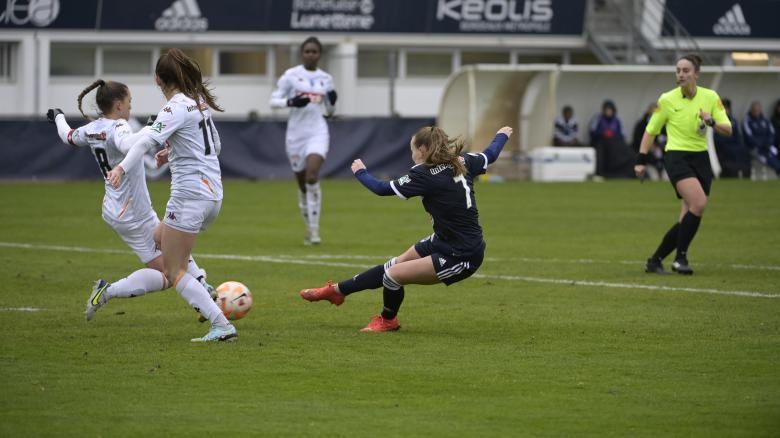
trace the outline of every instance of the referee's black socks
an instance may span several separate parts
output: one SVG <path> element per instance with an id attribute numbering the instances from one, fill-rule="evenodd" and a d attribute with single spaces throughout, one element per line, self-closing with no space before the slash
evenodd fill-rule
<path id="1" fill-rule="evenodd" d="M 689 211 L 685 215 L 680 223 L 679 234 L 678 236 L 676 260 L 684 259 L 687 260 L 687 253 L 689 246 L 695 235 L 699 227 L 701 221 L 701 217 L 696 215 Z"/>
<path id="2" fill-rule="evenodd" d="M 659 246 L 656 250 L 652 257 L 660 262 L 662 260 L 666 257 L 677 247 L 678 241 L 678 236 L 680 227 L 680 223 L 676 222 L 667 232 L 663 238 Z"/>

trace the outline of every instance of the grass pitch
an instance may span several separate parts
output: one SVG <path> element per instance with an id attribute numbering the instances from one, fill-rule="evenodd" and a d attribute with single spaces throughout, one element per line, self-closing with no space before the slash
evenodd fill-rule
<path id="1" fill-rule="evenodd" d="M 430 232 L 430 223 L 418 200 L 374 197 L 354 181 L 325 181 L 321 247 L 303 248 L 303 226 L 297 210 L 294 182 L 226 182 L 222 215 L 198 241 L 194 254 L 214 285 L 229 280 L 243 281 L 254 293 L 255 305 L 248 317 L 237 322 L 239 341 L 231 344 L 193 345 L 188 340 L 208 330 L 173 289 L 134 299 L 112 300 L 88 323 L 83 320 L 83 308 L 95 278 L 118 279 L 140 266 L 138 260 L 100 219 L 101 182 L 0 184 L 0 404 L 0 436 L 172 436 L 199 435 L 330 436 L 529 436 L 779 436 L 780 412 L 780 182 L 718 181 L 690 255 L 694 277 L 644 275 L 642 263 L 677 216 L 678 204 L 668 183 L 611 182 L 598 184 L 477 184 L 477 200 L 488 245 L 487 258 L 477 276 L 453 286 L 409 286 L 400 315 L 401 332 L 365 335 L 357 331 L 382 307 L 379 291 L 356 293 L 341 307 L 301 301 L 297 290 L 350 276 L 400 253 Z M 167 200 L 168 183 L 151 184 L 154 205 L 161 212 Z"/>

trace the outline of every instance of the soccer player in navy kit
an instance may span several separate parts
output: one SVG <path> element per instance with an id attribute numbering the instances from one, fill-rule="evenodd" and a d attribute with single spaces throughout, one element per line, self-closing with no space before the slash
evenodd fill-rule
<path id="1" fill-rule="evenodd" d="M 389 182 L 377 180 L 369 173 L 360 158 L 353 162 L 352 171 L 362 184 L 379 196 L 396 195 L 403 199 L 421 195 L 424 208 L 432 217 L 434 233 L 414 245 L 402 254 L 338 284 L 328 282 L 324 287 L 300 290 L 301 297 L 308 301 L 326 300 L 340 306 L 350 293 L 384 286 L 383 295 L 384 305 L 380 315 L 375 315 L 361 331 L 368 332 L 394 331 L 400 329 L 397 314 L 404 298 L 404 284 L 434 284 L 442 282 L 449 285 L 469 277 L 475 273 L 483 261 L 485 244 L 479 223 L 473 184 L 473 177 L 485 173 L 488 165 L 496 160 L 512 132 L 510 127 L 501 128 L 490 145 L 481 153 L 461 154 L 464 144 L 457 139 L 450 139 L 442 129 L 435 127 L 424 127 L 411 138 L 410 146 L 414 164 L 408 174 Z"/>

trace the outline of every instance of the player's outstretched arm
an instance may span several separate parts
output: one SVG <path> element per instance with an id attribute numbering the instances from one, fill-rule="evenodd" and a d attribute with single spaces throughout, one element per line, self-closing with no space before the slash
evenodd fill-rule
<path id="1" fill-rule="evenodd" d="M 74 130 L 69 126 L 61 109 L 57 108 L 55 109 L 49 109 L 47 112 L 47 118 L 50 123 L 55 123 L 57 128 L 58 134 L 63 143 L 75 146 L 86 146 L 87 142 L 75 141 L 72 136 Z"/>
<path id="2" fill-rule="evenodd" d="M 502 150 L 505 144 L 513 132 L 513 128 L 506 126 L 500 129 L 491 143 L 483 152 L 487 159 L 489 164 L 495 162 Z"/>
<path id="3" fill-rule="evenodd" d="M 357 159 L 353 161 L 351 168 L 355 176 L 364 186 L 374 193 L 381 196 L 388 196 L 394 194 L 389 182 L 385 181 L 381 181 L 372 176 L 367 170 L 361 159 Z"/>

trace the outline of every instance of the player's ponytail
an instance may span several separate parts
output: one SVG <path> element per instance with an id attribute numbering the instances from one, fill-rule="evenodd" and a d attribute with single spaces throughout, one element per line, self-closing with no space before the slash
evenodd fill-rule
<path id="1" fill-rule="evenodd" d="M 203 80 L 201 71 L 197 62 L 179 49 L 174 48 L 161 55 L 156 64 L 155 73 L 165 87 L 173 87 L 198 103 L 200 102 L 201 98 L 213 109 L 221 112 L 225 110 L 216 104 L 216 98 L 212 93 L 208 81 Z"/>
<path id="2" fill-rule="evenodd" d="M 96 103 L 100 111 L 101 115 L 110 112 L 115 101 L 123 99 L 128 95 L 129 91 L 128 87 L 122 83 L 111 81 L 107 82 L 101 79 L 97 79 L 77 96 L 78 108 L 84 118 L 92 121 L 91 117 L 84 113 L 82 106 L 83 98 L 94 89 L 98 88 L 96 95 Z"/>
<path id="3" fill-rule="evenodd" d="M 465 146 L 465 142 L 461 137 L 449 138 L 445 132 L 440 128 L 436 127 L 423 127 L 414 136 L 413 144 L 418 149 L 423 146 L 427 147 L 429 153 L 425 161 L 425 165 L 434 166 L 442 164 L 450 164 L 453 168 L 454 172 L 456 176 L 464 175 L 468 172 L 461 160 L 460 155 Z"/>

